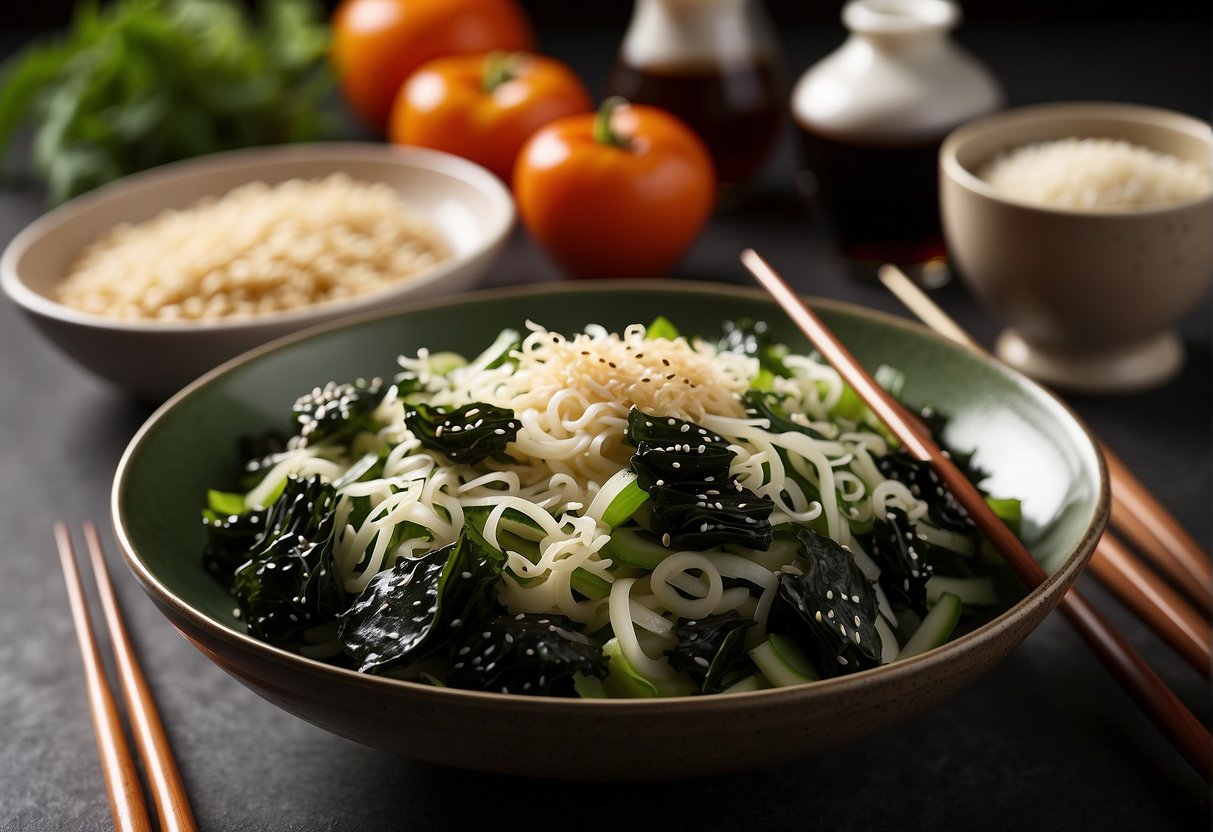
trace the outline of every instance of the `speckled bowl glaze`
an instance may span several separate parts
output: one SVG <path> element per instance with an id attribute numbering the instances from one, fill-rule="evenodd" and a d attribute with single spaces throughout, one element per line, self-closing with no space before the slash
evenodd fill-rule
<path id="1" fill-rule="evenodd" d="M 1013 650 L 1058 602 L 1087 559 L 1107 517 L 1107 490 L 1102 460 L 1085 428 L 1052 395 L 994 362 L 979 358 L 908 322 L 839 304 L 817 301 L 814 308 L 869 368 L 885 362 L 906 371 L 906 397 L 933 404 L 954 417 L 946 440 L 958 448 L 976 447 L 978 464 L 994 473 L 988 483 L 994 493 L 1023 496 L 1026 543 L 1051 575 L 1046 582 L 996 619 L 940 648 L 892 665 L 809 685 L 749 693 L 654 700 L 563 700 L 445 689 L 364 675 L 297 656 L 248 637 L 232 614 L 233 600 L 200 566 L 204 535 L 198 516 L 208 488 L 230 483 L 236 474 L 235 439 L 242 434 L 285 425 L 291 402 L 316 383 L 394 372 L 396 356 L 423 347 L 472 353 L 486 346 L 502 327 L 529 319 L 566 332 L 592 322 L 615 328 L 666 314 L 685 332 L 716 333 L 723 319 L 748 316 L 770 322 L 775 336 L 798 350 L 808 346 L 774 304 L 757 291 L 706 284 L 632 281 L 504 290 L 415 306 L 406 312 L 369 318 L 280 341 L 234 360 L 190 385 L 162 407 L 134 438 L 117 471 L 113 495 L 114 522 L 127 562 L 141 584 L 173 625 L 214 662 L 265 698 L 316 725 L 368 745 L 437 763 L 513 774 L 584 779 L 634 779 L 689 776 L 744 769 L 822 752 L 922 712 L 963 688 Z"/>
<path id="2" fill-rule="evenodd" d="M 77 198 L 46 214 L 17 235 L 0 258 L 0 283 L 4 291 L 50 341 L 80 365 L 147 401 L 160 402 L 206 371 L 252 347 L 304 329 L 352 315 L 398 307 L 403 303 L 458 293 L 474 287 L 504 245 L 516 217 L 509 189 L 489 171 L 462 158 L 428 149 L 352 142 L 277 146 L 220 153 L 163 166 L 129 176 Z M 362 296 L 251 318 L 198 322 L 128 321 L 89 314 L 57 302 L 53 292 L 83 248 L 117 224 L 144 222 L 167 210 L 185 208 L 205 197 L 220 196 L 248 182 L 276 183 L 295 178 L 316 179 L 341 171 L 360 181 L 387 183 L 434 225 L 453 250 L 451 257 L 416 275 Z"/>
<path id="3" fill-rule="evenodd" d="M 1096 103 L 1060 103 L 1019 108 L 979 119 L 958 129 L 945 140 L 940 153 L 941 214 L 948 251 L 963 281 L 989 310 L 1009 324 L 996 345 L 996 354 L 1011 366 L 1039 380 L 1065 389 L 1095 393 L 1122 393 L 1154 387 L 1170 379 L 1183 365 L 1183 343 L 1172 327 L 1207 294 L 1213 275 L 1213 195 L 1184 203 L 1127 211 L 1092 211 L 1036 206 L 1005 197 L 976 174 L 998 155 L 1027 144 L 1073 137 L 1119 139 L 1207 166 L 1213 151 L 1213 136 L 1209 124 L 1181 113 L 1144 106 Z"/>

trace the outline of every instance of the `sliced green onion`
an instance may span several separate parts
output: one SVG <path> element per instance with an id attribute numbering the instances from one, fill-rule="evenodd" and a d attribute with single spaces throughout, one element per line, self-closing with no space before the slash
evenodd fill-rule
<path id="1" fill-rule="evenodd" d="M 645 340 L 655 340 L 659 339 L 674 340 L 680 336 L 680 332 L 672 322 L 663 316 L 658 316 L 646 329 Z"/>
<path id="2" fill-rule="evenodd" d="M 244 494 L 224 492 L 212 489 L 207 491 L 208 507 L 219 516 L 233 516 L 243 514 L 247 509 Z"/>

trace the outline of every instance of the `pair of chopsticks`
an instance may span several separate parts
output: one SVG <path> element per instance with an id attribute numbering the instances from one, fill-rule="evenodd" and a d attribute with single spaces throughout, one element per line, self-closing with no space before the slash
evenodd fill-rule
<path id="1" fill-rule="evenodd" d="M 1021 542 L 993 512 L 977 490 L 932 440 L 925 428 L 875 382 L 838 339 L 760 255 L 747 248 L 740 259 L 826 359 L 913 456 L 929 463 L 1024 585 L 1032 590 L 1048 577 Z M 1213 780 L 1213 737 L 1131 646 L 1076 589 L 1071 588 L 1060 601 L 1060 608 L 1094 652 L 1136 702 L 1207 782 Z"/>
<path id="2" fill-rule="evenodd" d="M 1107 461 L 1112 497 L 1112 524 L 1142 550 L 1159 570 L 1185 594 L 1180 594 L 1165 580 L 1135 558 L 1131 549 L 1114 533 L 1106 530 L 1088 565 L 1090 572 L 1206 679 L 1213 664 L 1213 631 L 1207 618 L 1213 598 L 1209 557 L 1106 446 L 1098 444 Z M 879 270 L 880 281 L 928 326 L 978 355 L 990 355 L 898 268 L 887 264 Z"/>
<path id="3" fill-rule="evenodd" d="M 130 725 L 155 806 L 161 832 L 193 832 L 196 828 L 166 735 L 149 688 L 137 662 L 113 590 L 95 525 L 84 523 L 84 536 L 97 586 Z M 62 521 L 54 526 L 54 534 L 65 578 L 75 631 L 81 649 L 90 709 L 115 826 L 117 832 L 149 832 L 152 828 L 134 759 L 127 744 L 117 702 L 107 678 L 88 608 L 69 529 Z"/>

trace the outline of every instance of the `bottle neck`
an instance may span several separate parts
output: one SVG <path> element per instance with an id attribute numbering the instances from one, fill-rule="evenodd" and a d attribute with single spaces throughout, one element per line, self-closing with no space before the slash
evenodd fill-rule
<path id="1" fill-rule="evenodd" d="M 843 9 L 842 20 L 852 35 L 882 49 L 902 50 L 914 48 L 919 45 L 932 46 L 947 38 L 950 32 L 959 24 L 961 16 L 959 7 L 949 0 L 852 0 Z"/>

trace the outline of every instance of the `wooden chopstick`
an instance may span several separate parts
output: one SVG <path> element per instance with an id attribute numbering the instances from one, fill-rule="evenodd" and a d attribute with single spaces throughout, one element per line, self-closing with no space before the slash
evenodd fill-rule
<path id="1" fill-rule="evenodd" d="M 127 718 L 149 782 L 149 789 L 157 810 L 160 832 L 195 832 L 196 826 L 165 731 L 149 687 L 136 659 L 110 580 L 103 550 L 94 523 L 85 522 L 84 534 L 94 571 L 99 595 L 110 635 L 118 673 L 126 704 Z"/>
<path id="2" fill-rule="evenodd" d="M 1105 532 L 1088 564 L 1088 570 L 1123 603 L 1144 621 L 1197 671 L 1209 679 L 1213 660 L 1208 623 L 1169 586 L 1136 560 L 1124 544 L 1114 536 Z"/>
<path id="3" fill-rule="evenodd" d="M 1213 610 L 1213 579 L 1207 557 L 1191 537 L 1166 510 L 1162 508 L 1129 471 L 1123 462 L 1105 445 L 1101 445 L 1112 485 L 1112 523 L 1165 574 L 1196 603 L 1207 619 Z"/>
<path id="4" fill-rule="evenodd" d="M 1124 544 L 1111 531 L 1105 531 L 1087 568 L 1127 606 L 1153 629 L 1197 670 L 1208 679 L 1213 651 L 1213 634 L 1205 617 L 1195 610 L 1164 581 L 1138 563 Z M 928 326 L 979 355 L 990 355 L 923 292 L 897 266 L 885 265 L 879 271 L 880 281 Z M 1177 566 L 1179 577 L 1191 579 L 1189 573 L 1178 565 L 1179 560 L 1163 558 L 1164 562 Z M 1121 489 L 1122 482 L 1112 481 L 1113 500 Z M 1118 518 L 1136 523 L 1136 516 L 1123 514 L 1123 508 Z M 1114 503 L 1112 520 L 1116 522 L 1118 514 Z M 1111 453 L 1101 444 L 1101 452 Z"/>
<path id="5" fill-rule="evenodd" d="M 104 778 L 116 831 L 121 832 L 150 832 L 151 827 L 134 760 L 125 739 L 122 725 L 114 697 L 105 679 L 105 673 L 88 612 L 75 554 L 66 524 L 56 523 L 54 533 L 67 588 L 74 626 L 83 661 L 88 699 Z"/>
<path id="6" fill-rule="evenodd" d="M 928 462 L 1027 588 L 1036 588 L 1048 577 L 1021 542 L 993 512 L 976 489 L 893 398 L 879 386 L 816 315 L 757 253 L 748 248 L 741 254 L 741 260 L 827 360 L 914 457 Z M 1060 608 L 1093 650 L 1144 711 L 1207 782 L 1213 780 L 1213 737 L 1113 627 L 1073 588 L 1061 599 Z"/>
<path id="7" fill-rule="evenodd" d="M 1213 609 L 1213 577 L 1209 556 L 1107 446 L 1100 442 L 1099 447 L 1105 458 L 1112 487 L 1112 520 L 1155 564 L 1196 602 L 1207 617 Z M 932 329 L 980 354 L 989 354 L 896 266 L 885 264 L 878 272 L 881 281 L 905 305 Z"/>
<path id="8" fill-rule="evenodd" d="M 109 576 L 101 543 L 94 524 L 85 522 L 84 535 L 126 705 L 127 716 L 157 812 L 160 832 L 196 832 L 196 827 L 168 740 L 148 685 L 136 659 Z M 68 529 L 64 523 L 57 523 L 54 530 L 72 606 L 73 619 L 84 659 L 91 708 L 116 830 L 151 830 L 151 826 L 137 772 L 126 741 L 114 697 L 107 682 L 99 654 Z"/>

